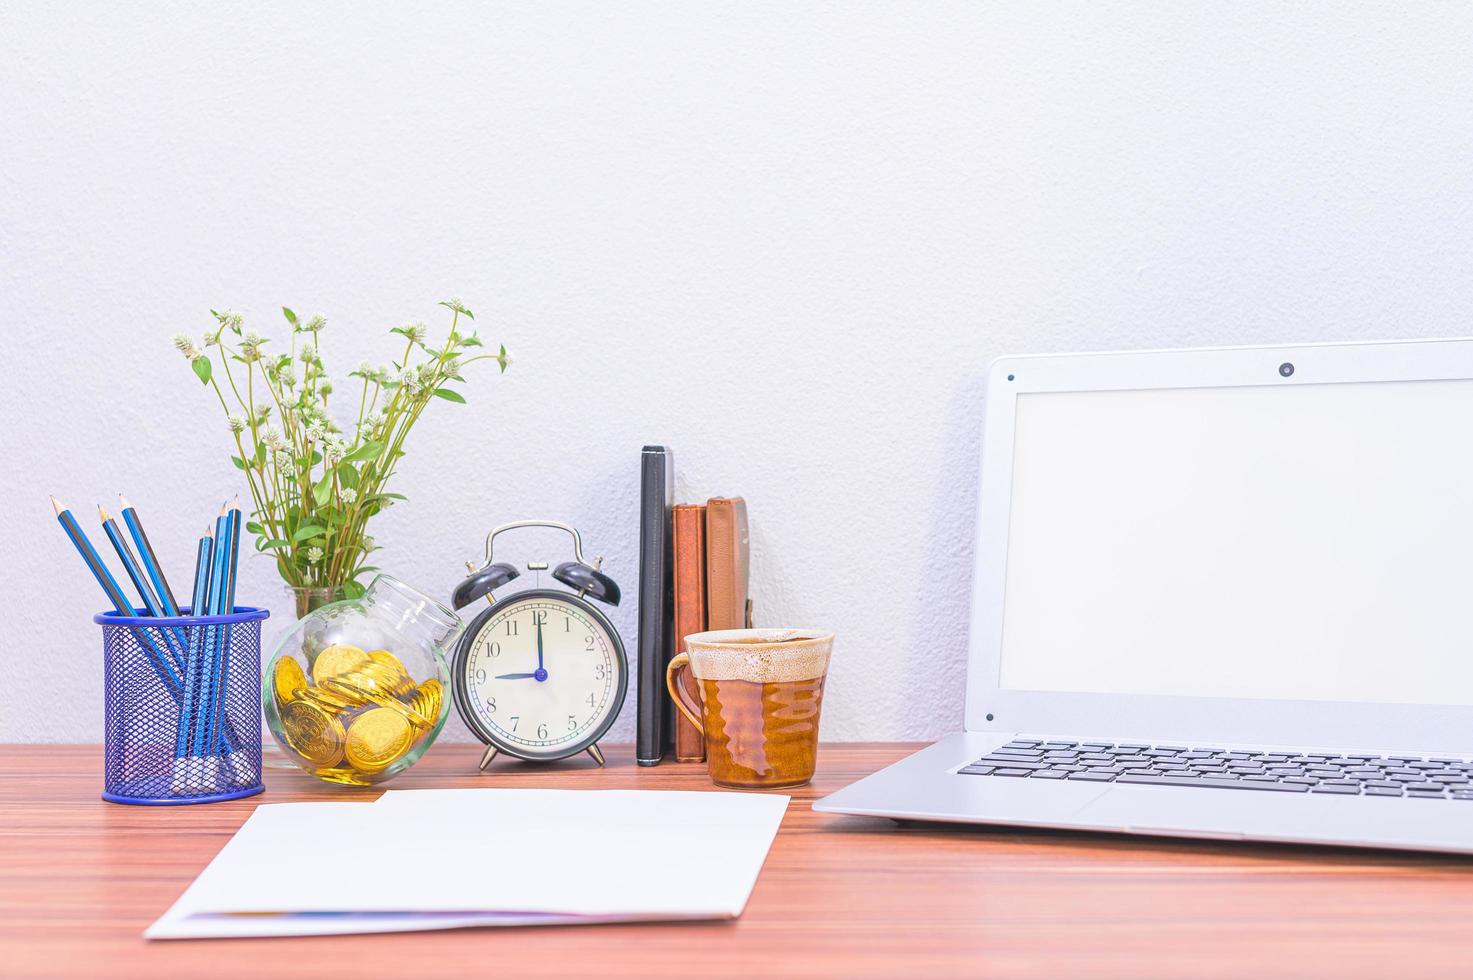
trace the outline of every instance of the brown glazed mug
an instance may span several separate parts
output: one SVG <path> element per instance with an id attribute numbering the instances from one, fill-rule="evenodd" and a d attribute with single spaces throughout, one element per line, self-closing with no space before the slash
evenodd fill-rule
<path id="1" fill-rule="evenodd" d="M 667 686 L 677 707 L 705 736 L 709 773 L 716 784 L 729 787 L 770 788 L 798 786 L 809 782 L 814 774 L 823 686 L 834 638 L 832 633 L 804 630 L 743 629 L 698 633 L 685 637 L 686 652 L 677 655 L 667 667 Z M 679 674 L 687 668 L 695 679 L 700 703 L 696 703 Z"/>

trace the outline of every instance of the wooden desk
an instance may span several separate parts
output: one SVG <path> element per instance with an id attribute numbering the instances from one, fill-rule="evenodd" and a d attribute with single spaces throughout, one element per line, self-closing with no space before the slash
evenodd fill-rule
<path id="1" fill-rule="evenodd" d="M 321 938 L 144 943 L 139 933 L 179 895 L 259 802 L 336 799 L 377 792 L 328 788 L 295 771 L 268 770 L 266 794 L 249 800 L 195 807 L 153 808 L 110 805 L 99 800 L 101 752 L 96 746 L 0 746 L 0 976 L 167 977 L 487 976 L 515 980 L 539 976 L 634 977 L 919 976 L 958 975 L 1080 976 L 1470 975 L 1473 967 L 1473 861 L 1438 856 L 1162 841 L 1073 834 L 895 825 L 891 821 L 814 814 L 809 802 L 917 748 L 903 745 L 828 745 L 820 753 L 820 776 L 797 793 L 744 915 L 733 923 L 526 928 Z M 442 744 L 393 786 L 401 788 L 467 785 L 677 789 L 710 789 L 701 766 L 672 764 L 638 770 L 627 747 L 613 747 L 604 772 L 574 762 L 549 771 L 502 763 L 489 777 L 475 777 L 476 747 Z"/>

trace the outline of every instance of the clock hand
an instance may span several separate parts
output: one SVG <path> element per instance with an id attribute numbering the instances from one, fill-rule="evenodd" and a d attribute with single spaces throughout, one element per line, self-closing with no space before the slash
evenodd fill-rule
<path id="1" fill-rule="evenodd" d="M 535 673 L 527 672 L 522 673 L 513 673 L 502 675 L 497 675 L 494 679 L 530 679 L 536 677 Z"/>
<path id="2" fill-rule="evenodd" d="M 545 674 L 543 654 L 542 622 L 539 617 L 536 621 L 537 639 L 538 667 L 538 672 Z M 541 680 L 545 679 L 546 676 L 537 678 Z"/>

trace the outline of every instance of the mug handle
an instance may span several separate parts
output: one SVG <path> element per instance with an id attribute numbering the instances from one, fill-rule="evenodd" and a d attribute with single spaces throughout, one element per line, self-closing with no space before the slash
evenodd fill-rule
<path id="1" fill-rule="evenodd" d="M 690 665 L 688 653 L 682 652 L 673 657 L 667 668 L 666 677 L 667 688 L 676 706 L 698 731 L 704 732 L 701 706 L 690 700 L 690 696 L 683 683 L 677 679 L 677 673 L 683 668 L 689 671 Z"/>

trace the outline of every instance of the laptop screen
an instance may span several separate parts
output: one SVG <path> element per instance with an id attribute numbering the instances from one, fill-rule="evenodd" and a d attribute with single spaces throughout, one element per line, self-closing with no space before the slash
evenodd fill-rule
<path id="1" fill-rule="evenodd" d="M 1473 706 L 1473 381 L 1460 380 L 1018 394 L 999 685 L 1013 690 Z"/>

